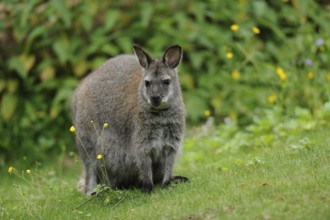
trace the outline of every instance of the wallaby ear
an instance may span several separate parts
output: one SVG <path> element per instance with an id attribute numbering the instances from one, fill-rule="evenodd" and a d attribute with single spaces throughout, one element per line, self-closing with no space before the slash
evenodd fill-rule
<path id="1" fill-rule="evenodd" d="M 138 45 L 136 44 L 134 44 L 133 47 L 135 53 L 138 59 L 140 64 L 143 68 L 147 68 L 149 66 L 153 59 Z"/>
<path id="2" fill-rule="evenodd" d="M 174 45 L 170 47 L 165 51 L 163 58 L 163 62 L 166 63 L 164 64 L 171 68 L 176 68 L 180 62 L 182 57 L 182 48 L 178 45 Z"/>

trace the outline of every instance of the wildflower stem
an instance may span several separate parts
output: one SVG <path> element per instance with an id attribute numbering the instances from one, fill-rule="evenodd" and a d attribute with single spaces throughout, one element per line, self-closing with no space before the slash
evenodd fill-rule
<path id="1" fill-rule="evenodd" d="M 101 173 L 102 171 L 101 175 L 102 175 L 101 179 L 105 178 L 105 180 L 108 186 L 110 186 L 110 183 L 108 174 L 106 164 L 104 158 L 102 161 L 103 169 L 101 169 Z"/>
<path id="2" fill-rule="evenodd" d="M 13 176 L 14 175 L 25 182 L 29 184 L 31 184 L 31 181 L 28 180 L 22 176 L 17 174 L 18 173 L 12 172 Z"/>
<path id="3" fill-rule="evenodd" d="M 91 121 L 91 125 L 92 124 L 95 131 L 97 135 L 98 136 L 99 136 L 98 132 L 94 123 L 94 121 Z"/>
<path id="4" fill-rule="evenodd" d="M 104 150 L 103 143 L 104 145 L 104 137 L 103 139 L 104 135 L 103 137 L 104 129 L 104 125 L 102 129 L 101 136 L 100 135 L 101 139 L 101 145 L 100 143 L 101 152 L 105 151 Z"/>
<path id="5" fill-rule="evenodd" d="M 96 195 L 92 195 L 92 197 L 84 201 L 77 206 L 72 209 L 75 210 L 79 208 L 92 200 L 96 198 L 99 194 L 94 194 Z"/>
<path id="6" fill-rule="evenodd" d="M 120 204 L 127 196 L 127 194 L 124 194 L 126 195 L 122 197 L 112 208 L 113 208 Z"/>
<path id="7" fill-rule="evenodd" d="M 39 180 L 35 182 L 40 184 L 40 186 L 44 186 L 44 184 L 48 185 L 48 187 L 51 187 L 51 185 L 48 180 L 43 176 L 45 175 L 42 175 L 36 172 L 34 172 L 33 175 L 35 175 L 37 180 Z"/>
<path id="8" fill-rule="evenodd" d="M 92 159 L 88 152 L 87 151 L 80 137 L 77 133 L 78 132 L 75 132 L 76 136 L 81 144 L 83 149 L 84 149 L 84 150 L 86 154 L 89 158 L 88 157 L 89 161 L 92 161 Z"/>
<path id="9" fill-rule="evenodd" d="M 25 210 L 27 210 L 29 212 L 30 216 L 36 217 L 35 216 L 31 209 L 33 207 L 31 206 L 27 203 L 27 202 L 25 197 L 21 189 L 20 185 L 15 185 L 15 189 L 17 190 L 19 194 L 22 198 L 24 206 L 25 206 Z M 35 211 L 34 209 L 33 211 Z"/>

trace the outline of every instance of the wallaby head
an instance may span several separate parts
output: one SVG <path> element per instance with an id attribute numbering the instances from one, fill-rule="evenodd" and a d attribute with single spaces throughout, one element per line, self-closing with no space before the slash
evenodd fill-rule
<path id="1" fill-rule="evenodd" d="M 176 99 L 179 85 L 176 67 L 178 66 L 181 60 L 182 56 L 182 49 L 180 46 L 176 45 L 169 47 L 165 52 L 161 60 L 157 60 L 152 58 L 138 45 L 134 45 L 133 47 L 136 55 L 140 64 L 143 69 L 143 78 L 140 84 L 140 94 L 142 94 L 144 100 L 148 107 L 152 110 L 164 110 L 169 108 L 173 103 Z"/>

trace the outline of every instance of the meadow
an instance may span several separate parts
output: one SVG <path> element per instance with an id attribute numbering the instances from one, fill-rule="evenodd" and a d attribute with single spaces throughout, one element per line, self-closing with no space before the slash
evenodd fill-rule
<path id="1" fill-rule="evenodd" d="M 9 166 L 7 172 L 1 171 L 0 200 L 0 219 L 329 219 L 330 215 L 330 155 L 330 131 L 328 127 L 319 124 L 305 129 L 301 127 L 290 134 L 284 134 L 275 127 L 281 124 L 274 124 L 273 131 L 273 140 L 267 144 L 262 140 L 268 139 L 244 130 L 241 135 L 237 136 L 238 132 L 232 125 L 221 126 L 216 128 L 205 124 L 205 126 L 192 129 L 189 133 L 184 146 L 185 151 L 178 162 L 175 172 L 192 178 L 189 183 L 175 184 L 167 189 L 156 188 L 152 194 L 146 194 L 136 190 L 110 190 L 100 187 L 97 196 L 86 197 L 79 193 L 76 188 L 80 173 L 80 165 L 75 154 L 68 155 L 58 159 L 55 163 L 35 164 L 21 163 L 17 166 Z M 230 147 L 220 143 L 227 140 L 233 140 L 227 142 Z M 223 138 L 218 138 L 220 132 Z M 302 124 L 309 124 L 305 120 Z M 253 138 L 253 144 L 251 140 L 250 134 Z"/>

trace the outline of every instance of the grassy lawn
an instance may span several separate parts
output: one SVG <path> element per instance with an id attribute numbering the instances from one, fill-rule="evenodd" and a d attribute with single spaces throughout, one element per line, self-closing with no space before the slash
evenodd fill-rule
<path id="1" fill-rule="evenodd" d="M 0 194 L 0 219 L 330 219 L 330 130 L 317 128 L 317 131 L 311 131 L 298 134 L 291 139 L 298 140 L 308 138 L 309 142 L 305 145 L 287 147 L 288 143 L 282 141 L 271 147 L 266 146 L 251 150 L 228 151 L 217 154 L 210 152 L 207 145 L 204 156 L 210 160 L 190 160 L 189 155 L 192 151 L 202 151 L 200 143 L 212 137 L 187 138 L 186 145 L 190 145 L 180 160 L 176 169 L 177 173 L 191 178 L 191 183 L 175 185 L 165 190 L 158 188 L 151 194 L 144 194 L 136 190 L 124 191 L 102 191 L 97 197 L 87 198 L 78 193 L 75 188 L 79 173 L 79 165 L 74 163 L 64 166 L 64 172 L 53 171 L 58 169 L 45 169 L 52 166 L 41 165 L 37 170 L 31 169 L 31 174 L 22 174 L 16 171 L 16 175 L 9 175 L 6 170 L 1 171 Z M 222 164 L 218 166 L 213 164 Z"/>

